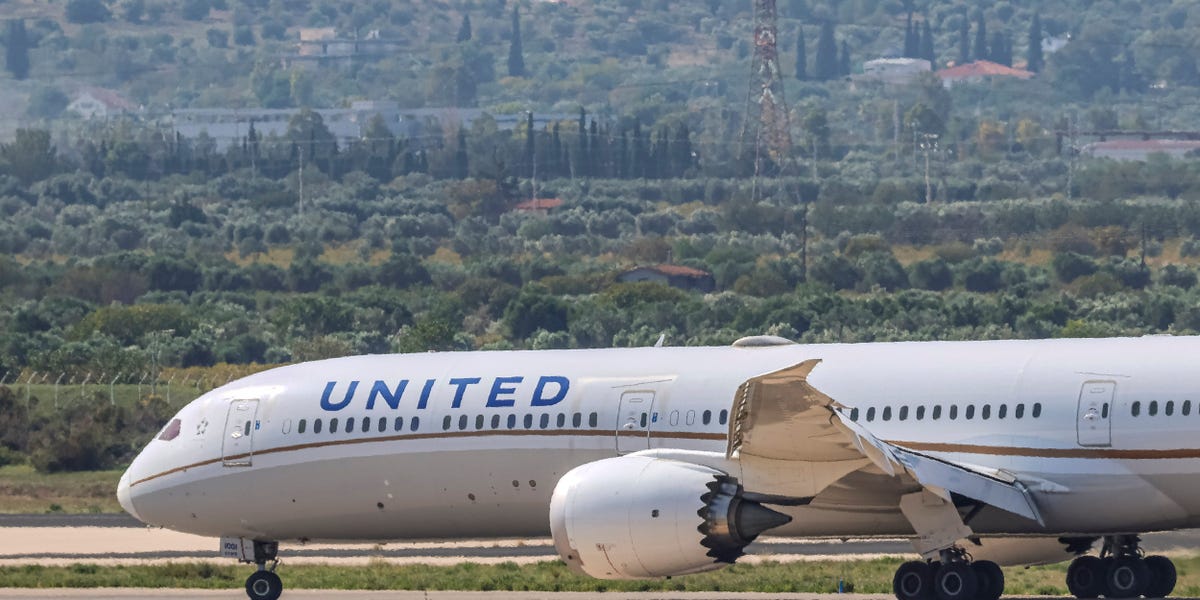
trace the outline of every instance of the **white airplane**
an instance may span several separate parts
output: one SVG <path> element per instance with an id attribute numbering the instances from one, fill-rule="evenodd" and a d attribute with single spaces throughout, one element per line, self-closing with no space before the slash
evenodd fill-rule
<path id="1" fill-rule="evenodd" d="M 1200 526 L 1200 368 L 1200 337 L 1150 337 L 1127 339 L 799 345 L 774 337 L 751 337 L 727 347 L 440 353 L 349 357 L 276 368 L 217 388 L 185 406 L 133 462 L 119 483 L 118 497 L 125 510 L 147 524 L 221 539 L 222 553 L 259 567 L 245 585 L 253 599 L 276 599 L 284 588 L 274 570 L 279 542 L 400 540 L 552 535 L 557 552 L 573 570 L 606 579 L 669 577 L 715 569 L 735 561 L 758 535 L 842 537 L 908 536 L 922 559 L 900 565 L 892 582 L 898 600 L 997 600 L 1005 585 L 998 563 L 1025 564 L 1073 559 L 1066 584 L 1077 597 L 1161 597 L 1170 594 L 1177 578 L 1170 559 L 1142 555 L 1139 533 Z"/>

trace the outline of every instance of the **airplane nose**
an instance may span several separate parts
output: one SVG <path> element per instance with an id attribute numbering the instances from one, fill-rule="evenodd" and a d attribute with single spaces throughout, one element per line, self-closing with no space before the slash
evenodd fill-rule
<path id="1" fill-rule="evenodd" d="M 119 503 L 124 510 L 136 519 L 141 520 L 134 506 L 130 486 L 130 477 L 127 470 L 121 478 L 117 490 L 117 496 Z"/>

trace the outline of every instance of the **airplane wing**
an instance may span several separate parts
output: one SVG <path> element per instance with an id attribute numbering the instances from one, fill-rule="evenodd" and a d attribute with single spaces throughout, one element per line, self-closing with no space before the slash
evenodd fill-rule
<path id="1" fill-rule="evenodd" d="M 1041 523 L 1042 517 L 1030 492 L 1022 482 L 1004 473 L 936 458 L 881 440 L 847 416 L 844 406 L 815 388 L 808 381 L 808 376 L 821 360 L 811 359 L 792 366 L 746 380 L 737 390 L 730 419 L 726 457 L 756 457 L 777 461 L 797 461 L 816 463 L 867 459 L 889 476 L 907 475 L 925 488 L 952 492 Z"/>

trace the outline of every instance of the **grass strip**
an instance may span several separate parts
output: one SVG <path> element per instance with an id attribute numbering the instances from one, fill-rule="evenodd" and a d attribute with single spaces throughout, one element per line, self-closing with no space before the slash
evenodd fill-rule
<path id="1" fill-rule="evenodd" d="M 840 580 L 845 592 L 890 593 L 893 571 L 903 561 L 899 557 L 857 561 L 769 562 L 735 565 L 718 571 L 661 580 L 637 581 L 603 581 L 573 574 L 558 560 L 521 565 L 509 563 L 489 565 L 466 563 L 451 566 L 395 565 L 381 559 L 364 566 L 312 565 L 282 565 L 278 571 L 289 589 L 408 590 L 523 591 L 739 591 L 825 593 L 836 592 Z M 117 587 L 226 589 L 240 587 L 252 569 L 244 565 L 223 565 L 201 562 L 184 562 L 156 565 L 108 566 L 81 564 L 59 567 L 28 566 L 0 567 L 0 587 L 46 588 L 61 587 Z M 1064 579 L 1066 563 L 1049 566 L 1005 568 L 1007 595 L 1065 595 Z M 1200 586 L 1189 577 L 1200 569 L 1200 556 L 1175 558 L 1180 582 L 1173 595 L 1195 597 L 1200 595 Z"/>

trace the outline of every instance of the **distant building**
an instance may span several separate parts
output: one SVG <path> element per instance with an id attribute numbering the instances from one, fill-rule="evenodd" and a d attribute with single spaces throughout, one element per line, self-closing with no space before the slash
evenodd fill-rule
<path id="1" fill-rule="evenodd" d="M 412 139 L 424 137 L 432 121 L 447 124 L 461 124 L 466 127 L 485 114 L 481 109 L 441 108 L 403 109 L 393 101 L 355 101 L 347 108 L 314 109 L 322 118 L 324 123 L 341 145 L 360 138 L 375 115 L 379 115 L 396 138 Z M 283 136 L 292 117 L 299 113 L 300 109 L 215 108 L 211 109 L 178 109 L 171 112 L 174 128 L 182 137 L 195 138 L 203 132 L 213 139 L 219 152 L 239 143 L 247 134 L 252 121 L 258 134 L 264 137 L 270 135 Z M 523 114 L 492 116 L 499 129 L 512 129 L 524 122 L 527 117 Z M 571 120 L 575 116 L 563 114 L 535 115 L 534 126 L 540 128 L 553 122 Z"/>
<path id="2" fill-rule="evenodd" d="M 399 39 L 383 39 L 378 30 L 370 30 L 364 37 L 338 38 L 334 27 L 299 28 L 300 39 L 296 46 L 296 53 L 284 57 L 284 66 L 296 66 L 308 64 L 328 64 L 349 65 L 354 59 L 374 59 L 396 55 L 407 47 L 407 43 Z"/>
<path id="3" fill-rule="evenodd" d="M 858 82 L 877 81 L 889 85 L 903 85 L 911 82 L 921 74 L 932 70 L 931 64 L 928 60 L 916 58 L 881 58 L 863 62 L 863 73 L 852 76 L 852 81 Z"/>
<path id="4" fill-rule="evenodd" d="M 944 86 L 948 88 L 963 83 L 977 83 L 1002 78 L 1028 79 L 1034 77 L 1033 73 L 1027 70 L 1019 69 L 984 60 L 979 60 L 973 62 L 942 69 L 934 72 L 942 81 Z"/>
<path id="5" fill-rule="evenodd" d="M 90 87 L 81 89 L 72 102 L 67 106 L 67 110 L 75 113 L 86 119 L 105 119 L 123 114 L 135 112 L 140 107 L 111 89 L 101 88 Z"/>
<path id="6" fill-rule="evenodd" d="M 563 206 L 564 202 L 561 198 L 538 198 L 521 202 L 514 206 L 513 210 L 519 212 L 531 213 L 543 215 L 547 214 L 553 209 Z"/>
<path id="7" fill-rule="evenodd" d="M 1200 141 L 1192 140 L 1176 140 L 1164 139 L 1162 140 L 1116 140 L 1102 141 L 1089 144 L 1082 148 L 1082 153 L 1095 158 L 1106 158 L 1118 160 L 1145 161 L 1151 154 L 1163 154 L 1177 158 L 1184 157 L 1188 152 L 1200 151 Z"/>
<path id="8" fill-rule="evenodd" d="M 663 283 L 670 286 L 682 289 L 707 293 L 715 290 L 715 281 L 712 275 L 705 271 L 679 265 L 657 265 L 634 268 L 617 275 L 617 281 L 624 283 L 649 281 Z"/>

